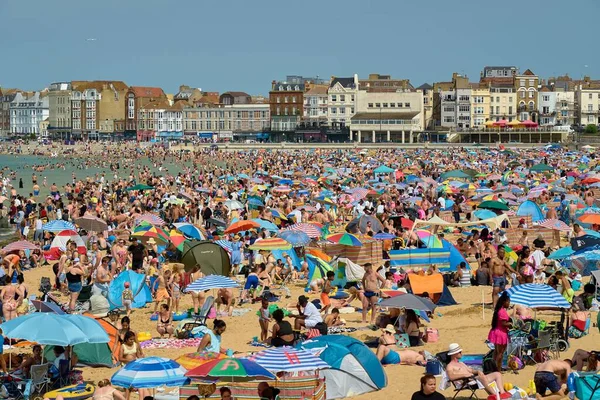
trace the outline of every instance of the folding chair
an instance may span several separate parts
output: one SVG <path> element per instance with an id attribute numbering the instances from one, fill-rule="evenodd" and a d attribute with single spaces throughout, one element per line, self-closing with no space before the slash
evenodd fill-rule
<path id="1" fill-rule="evenodd" d="M 213 296 L 208 296 L 205 300 L 204 304 L 195 316 L 193 322 L 189 322 L 183 325 L 182 329 L 178 332 L 177 337 L 181 339 L 187 338 L 191 337 L 193 329 L 202 326 L 206 326 L 206 320 L 208 319 L 208 315 L 210 311 L 213 306 L 215 301 Z"/>
<path id="2" fill-rule="evenodd" d="M 37 393 L 42 394 L 47 392 L 50 386 L 51 382 L 49 375 L 49 368 L 51 364 L 47 363 L 46 364 L 36 365 L 32 365 L 30 369 L 32 391 Z"/>
<path id="3" fill-rule="evenodd" d="M 469 395 L 468 400 L 473 398 L 478 399 L 476 392 L 479 389 L 483 389 L 483 386 L 473 377 L 461 378 L 453 380 L 450 380 L 444 367 L 442 367 L 442 377 L 439 386 L 439 390 L 443 391 L 450 387 L 451 384 L 454 388 L 454 395 L 451 399 L 455 399 L 459 393 L 467 391 Z"/>
<path id="4" fill-rule="evenodd" d="M 69 377 L 70 373 L 70 364 L 71 360 L 65 359 L 59 361 L 58 376 L 57 383 L 59 388 L 62 387 L 70 385 L 70 381 Z"/>
<path id="5" fill-rule="evenodd" d="M 75 310 L 76 313 L 82 313 L 90 310 L 91 306 L 90 301 L 92 294 L 93 285 L 84 285 L 82 289 L 78 296 L 76 303 Z"/>
<path id="6" fill-rule="evenodd" d="M 599 398 L 600 394 L 600 375 L 594 372 L 590 373 L 574 372 L 575 380 L 575 385 L 576 389 L 575 394 L 578 399 L 583 400 L 594 400 Z"/>

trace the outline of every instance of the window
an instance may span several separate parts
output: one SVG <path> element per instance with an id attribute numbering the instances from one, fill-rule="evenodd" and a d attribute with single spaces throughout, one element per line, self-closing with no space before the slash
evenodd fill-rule
<path id="1" fill-rule="evenodd" d="M 337 96 L 335 95 L 331 95 L 331 100 L 332 102 L 336 102 L 337 100 Z"/>
<path id="2" fill-rule="evenodd" d="M 543 95 L 542 98 L 542 100 L 546 102 L 549 101 L 550 101 L 550 96 L 546 95 Z"/>
<path id="3" fill-rule="evenodd" d="M 444 106 L 444 112 L 453 112 L 455 111 L 454 107 L 450 107 L 446 106 L 445 108 Z"/>
<path id="4" fill-rule="evenodd" d="M 288 98 L 286 95 L 284 98 L 284 103 L 288 103 Z"/>
<path id="5" fill-rule="evenodd" d="M 529 79 L 529 85 L 530 87 L 534 87 L 535 85 L 535 80 L 533 79 Z"/>
<path id="6" fill-rule="evenodd" d="M 403 107 L 403 103 L 397 103 L 397 105 L 400 109 L 401 108 Z"/>
<path id="7" fill-rule="evenodd" d="M 330 110 L 331 115 L 332 114 L 336 114 L 337 113 L 337 109 L 334 107 L 333 106 Z"/>
<path id="8" fill-rule="evenodd" d="M 498 95 L 496 98 L 496 102 L 500 102 L 500 98 Z"/>
<path id="9" fill-rule="evenodd" d="M 500 114 L 500 106 L 496 106 L 496 114 Z"/>
<path id="10" fill-rule="evenodd" d="M 588 104 L 588 111 L 591 112 L 593 111 L 593 106 L 592 104 Z"/>
<path id="11" fill-rule="evenodd" d="M 474 96 L 473 101 L 474 99 L 474 103 L 481 103 L 485 102 L 483 100 L 483 96 Z"/>
<path id="12" fill-rule="evenodd" d="M 339 110 L 339 114 L 345 114 L 345 107 L 340 107 Z"/>
<path id="13" fill-rule="evenodd" d="M 525 91 L 522 91 L 518 94 L 520 94 L 520 97 L 521 99 L 525 98 Z"/>
<path id="14" fill-rule="evenodd" d="M 529 111 L 533 111 L 535 110 L 535 106 L 533 101 L 530 101 L 528 104 L 529 107 Z"/>
<path id="15" fill-rule="evenodd" d="M 285 107 L 284 110 L 284 115 L 286 115 L 287 117 L 288 113 L 288 107 Z"/>
<path id="16" fill-rule="evenodd" d="M 454 117 L 452 116 L 445 116 L 444 118 L 444 122 L 449 123 L 453 123 L 454 121 Z"/>
<path id="17" fill-rule="evenodd" d="M 340 95 L 340 100 L 341 102 L 345 102 L 345 95 Z"/>
<path id="18" fill-rule="evenodd" d="M 406 108 L 410 108 L 410 103 L 404 103 L 404 105 Z"/>
<path id="19" fill-rule="evenodd" d="M 354 102 L 355 100 L 355 95 L 351 95 L 351 101 Z"/>
<path id="20" fill-rule="evenodd" d="M 276 115 L 280 115 L 281 112 L 280 107 L 277 107 L 276 110 Z"/>
<path id="21" fill-rule="evenodd" d="M 548 114 L 550 113 L 549 108 L 548 106 L 543 106 L 542 109 L 542 113 L 544 114 Z"/>
<path id="22" fill-rule="evenodd" d="M 355 112 L 355 111 L 354 107 L 351 107 L 351 114 L 354 114 Z"/>
<path id="23" fill-rule="evenodd" d="M 395 108 L 396 107 L 396 103 L 390 103 L 390 108 Z"/>
<path id="24" fill-rule="evenodd" d="M 279 103 L 280 103 L 281 99 L 278 95 L 276 98 L 276 102 Z"/>
<path id="25" fill-rule="evenodd" d="M 534 97 L 534 91 L 529 91 L 528 95 L 529 93 L 529 96 L 527 97 L 532 98 Z"/>
<path id="26" fill-rule="evenodd" d="M 525 79 L 520 79 L 520 87 L 524 87 L 525 85 Z"/>
<path id="27" fill-rule="evenodd" d="M 470 110 L 470 106 L 466 105 L 460 105 L 459 108 L 459 112 L 469 112 Z"/>
<path id="28" fill-rule="evenodd" d="M 388 103 L 383 103 L 383 108 L 388 108 Z"/>
<path id="29" fill-rule="evenodd" d="M 494 102 L 494 98 L 492 95 L 490 98 L 490 102 Z"/>
<path id="30" fill-rule="evenodd" d="M 292 96 L 292 103 L 296 103 L 296 97 L 294 96 Z"/>
<path id="31" fill-rule="evenodd" d="M 381 103 L 375 103 L 375 107 L 377 108 L 381 108 Z"/>
<path id="32" fill-rule="evenodd" d="M 588 123 L 594 123 L 594 117 L 592 115 L 588 115 Z"/>
<path id="33" fill-rule="evenodd" d="M 508 109 L 508 113 L 511 114 L 513 113 L 513 109 L 512 106 L 509 106 Z"/>
<path id="34" fill-rule="evenodd" d="M 368 108 L 373 108 L 373 103 L 368 103 Z"/>

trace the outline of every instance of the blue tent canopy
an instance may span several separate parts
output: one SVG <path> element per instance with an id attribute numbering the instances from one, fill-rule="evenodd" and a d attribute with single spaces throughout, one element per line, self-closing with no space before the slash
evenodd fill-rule
<path id="1" fill-rule="evenodd" d="M 122 301 L 122 294 L 125 282 L 129 282 L 132 291 L 134 295 L 134 299 L 132 304 L 132 308 L 139 308 L 144 307 L 146 303 L 152 302 L 152 296 L 150 290 L 145 281 L 146 276 L 143 274 L 139 274 L 129 270 L 127 270 L 119 274 L 110 284 L 108 292 L 108 298 L 111 309 L 121 308 L 123 306 Z"/>
<path id="2" fill-rule="evenodd" d="M 391 173 L 395 171 L 394 169 L 389 167 L 385 165 L 382 165 L 378 167 L 373 171 L 376 174 L 384 174 Z"/>
<path id="3" fill-rule="evenodd" d="M 542 211 L 538 205 L 532 201 L 528 200 L 520 205 L 516 213 L 519 216 L 526 216 L 530 215 L 532 218 L 532 222 L 537 222 L 544 219 L 544 215 Z"/>

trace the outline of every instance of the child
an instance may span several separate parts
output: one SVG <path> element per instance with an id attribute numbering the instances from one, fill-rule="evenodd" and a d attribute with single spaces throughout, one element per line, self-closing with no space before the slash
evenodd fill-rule
<path id="1" fill-rule="evenodd" d="M 181 275 L 179 270 L 174 270 L 172 277 L 172 284 L 171 288 L 172 302 L 173 309 L 175 314 L 179 313 L 178 312 L 179 303 L 181 295 Z"/>
<path id="2" fill-rule="evenodd" d="M 124 285 L 124 289 L 122 293 L 122 303 L 126 310 L 128 318 L 130 315 L 131 311 L 131 307 L 133 299 L 134 298 L 132 290 L 130 288 L 130 283 L 125 281 Z"/>
<path id="3" fill-rule="evenodd" d="M 268 338 L 268 332 L 270 319 L 269 308 L 269 302 L 267 298 L 263 297 L 261 300 L 261 307 L 259 310 L 259 323 L 261 330 L 261 342 L 265 342 Z"/>
<path id="4" fill-rule="evenodd" d="M 321 311 L 322 314 L 327 315 L 327 312 L 331 305 L 331 301 L 328 294 L 332 291 L 332 286 L 331 282 L 335 279 L 335 273 L 332 271 L 327 271 L 326 278 L 324 282 L 323 287 L 320 298 L 323 307 Z"/>

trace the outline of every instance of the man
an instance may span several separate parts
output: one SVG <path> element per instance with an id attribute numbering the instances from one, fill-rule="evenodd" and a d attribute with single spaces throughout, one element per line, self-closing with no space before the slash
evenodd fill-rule
<path id="1" fill-rule="evenodd" d="M 304 327 L 310 329 L 315 327 L 319 323 L 324 322 L 319 311 L 313 303 L 309 302 L 307 296 L 301 295 L 298 299 L 297 308 L 300 315 L 290 315 L 290 317 L 295 318 L 294 329 L 299 331 Z"/>
<path id="2" fill-rule="evenodd" d="M 374 270 L 371 263 L 364 264 L 365 273 L 362 280 L 362 287 L 364 291 L 362 315 L 362 322 L 366 324 L 366 316 L 370 305 L 372 310 L 371 319 L 371 325 L 374 325 L 377 314 L 377 306 L 379 290 L 378 280 L 383 286 L 385 283 L 385 279 Z"/>
<path id="3" fill-rule="evenodd" d="M 489 385 L 495 382 L 496 388 L 501 395 L 505 393 L 501 372 L 494 372 L 486 375 L 481 371 L 477 371 L 469 367 L 464 363 L 460 361 L 462 354 L 462 350 L 458 343 L 451 343 L 447 353 L 451 360 L 446 367 L 448 378 L 452 381 L 463 378 L 472 378 L 488 392 L 488 394 L 492 395 L 496 393 L 493 387 Z"/>
<path id="4" fill-rule="evenodd" d="M 536 367 L 536 371 L 534 377 L 534 381 L 536 388 L 537 398 L 552 399 L 561 399 L 567 396 L 568 391 L 567 386 L 567 379 L 571 371 L 571 361 L 567 359 L 565 360 L 551 360 L 540 364 Z M 547 396 L 545 394 L 547 390 L 550 390 L 551 394 Z"/>
<path id="5" fill-rule="evenodd" d="M 110 256 L 104 256 L 101 260 L 100 265 L 96 268 L 95 272 L 94 285 L 92 291 L 94 294 L 98 294 L 106 297 L 108 293 L 109 285 L 112 279 L 110 273 L 110 266 L 109 268 Z"/>
<path id="6" fill-rule="evenodd" d="M 502 291 L 504 291 L 507 283 L 506 275 L 507 271 L 516 274 L 518 278 L 519 275 L 508 263 L 505 259 L 505 251 L 503 246 L 499 246 L 497 251 L 496 258 L 492 259 L 491 264 L 491 268 L 493 289 L 492 294 L 494 308 L 498 299 L 498 294 Z"/>
<path id="7" fill-rule="evenodd" d="M 143 268 L 144 259 L 148 255 L 145 247 L 138 239 L 131 237 L 131 244 L 128 248 L 128 252 L 130 253 L 132 269 L 134 272 L 138 272 L 139 270 Z"/>
<path id="8" fill-rule="evenodd" d="M 329 297 L 329 293 L 331 292 L 332 288 L 332 283 L 335 278 L 335 273 L 332 271 L 327 271 L 326 278 L 324 282 L 322 291 L 320 297 L 323 309 L 322 307 L 321 314 L 326 315 L 331 305 L 331 301 Z"/>

